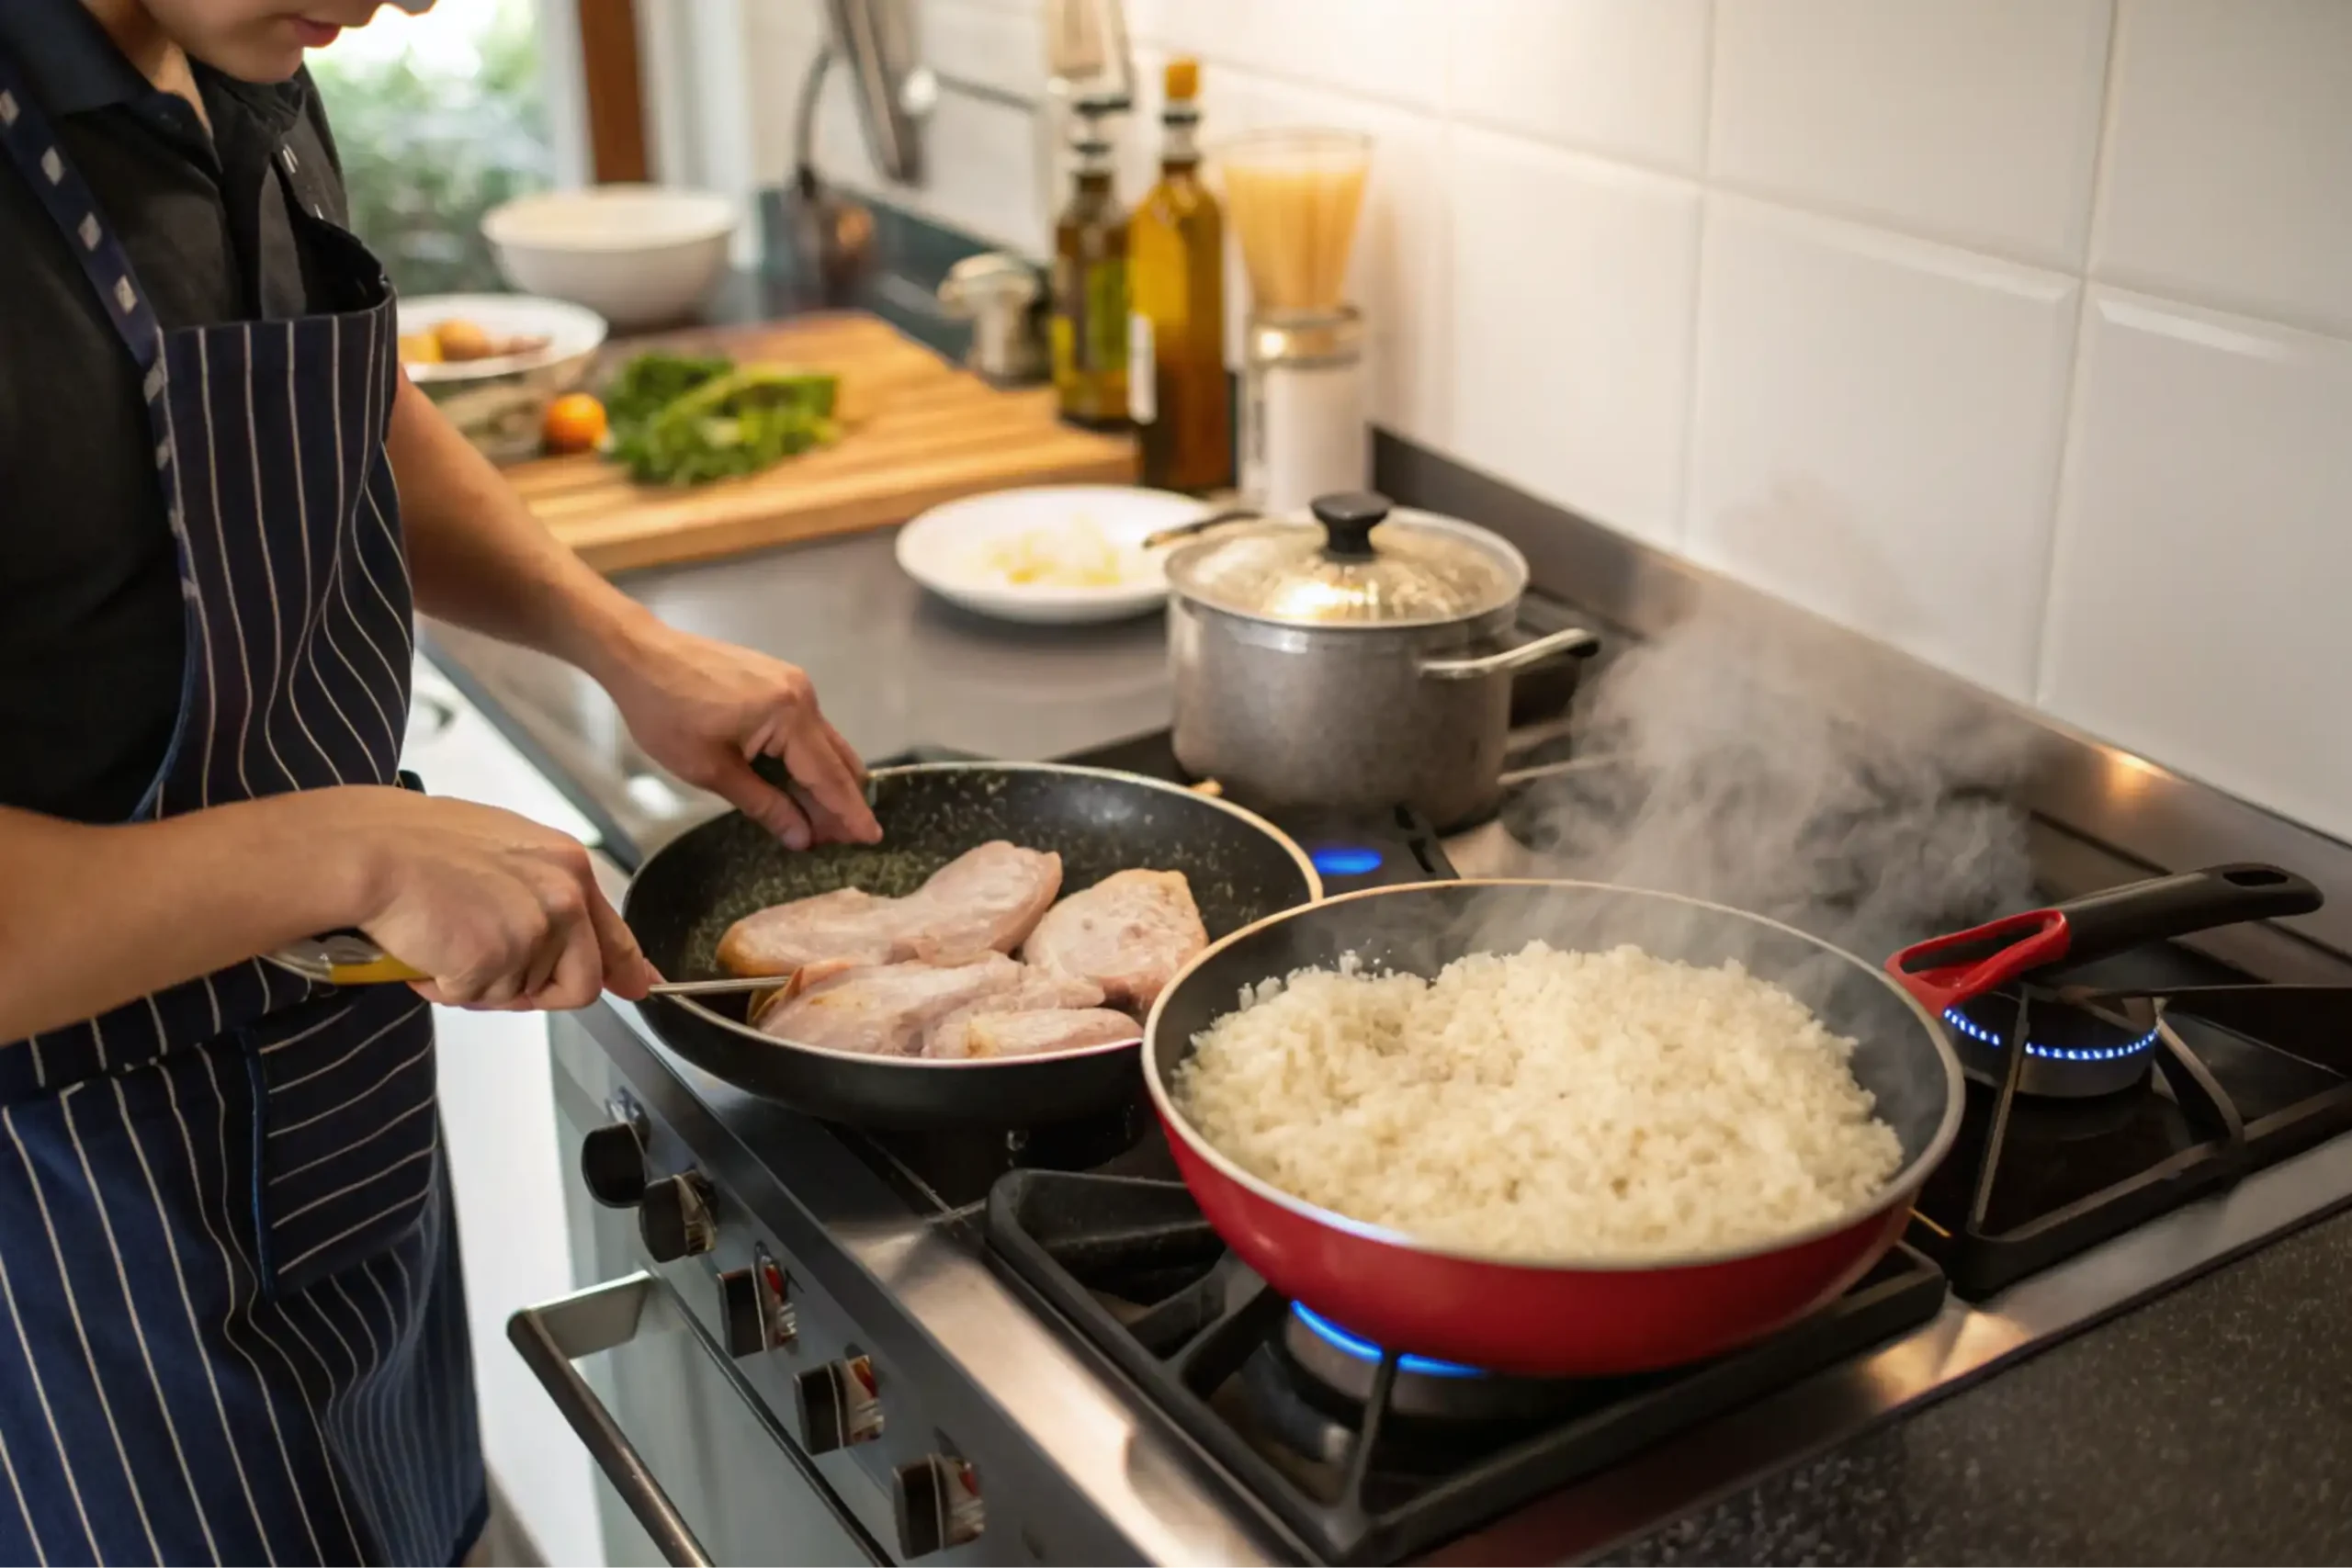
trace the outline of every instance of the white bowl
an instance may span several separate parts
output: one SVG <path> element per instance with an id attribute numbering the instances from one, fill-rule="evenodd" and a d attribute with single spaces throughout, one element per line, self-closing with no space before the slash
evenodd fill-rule
<path id="1" fill-rule="evenodd" d="M 1209 509 L 1193 497 L 1136 487 L 1068 485 L 1024 488 L 967 497 L 933 509 L 910 522 L 896 537 L 896 557 L 900 567 L 922 587 L 967 609 L 993 618 L 1035 625 L 1070 625 L 1120 620 L 1146 614 L 1164 604 L 1168 592 L 1163 566 L 1169 548 L 1146 551 L 1141 540 L 1155 531 L 1198 519 Z M 991 558 L 998 548 L 1031 533 L 1049 535 L 1064 530 L 1083 530 L 1089 547 L 1106 546 L 1121 560 L 1121 581 L 1102 585 L 1057 585 L 1013 581 Z"/>
<path id="2" fill-rule="evenodd" d="M 503 464 L 538 455 L 547 409 L 556 399 L 585 386 L 608 332 L 605 321 L 592 310 L 559 300 L 512 295 L 443 295 L 399 300 L 399 332 L 405 337 L 454 319 L 472 322 L 494 338 L 545 337 L 548 345 L 533 354 L 406 367 L 409 376 L 486 457 Z"/>
<path id="3" fill-rule="evenodd" d="M 706 301 L 727 264 L 740 215 L 733 202 L 715 195 L 640 185 L 615 185 L 521 197 L 488 212 L 481 224 L 508 280 L 521 291 L 569 300 L 595 310 L 622 331 L 665 326 L 686 321 Z"/>

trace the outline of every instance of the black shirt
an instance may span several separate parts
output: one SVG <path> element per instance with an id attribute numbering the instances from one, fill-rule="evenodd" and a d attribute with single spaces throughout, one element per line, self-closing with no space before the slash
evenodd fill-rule
<path id="1" fill-rule="evenodd" d="M 185 657 L 182 595 L 137 370 L 67 243 L 11 160 L 0 155 L 0 804 L 88 821 L 119 821 L 135 809 L 164 757 L 179 705 Z M 166 331 L 254 319 L 285 319 L 333 308 L 331 287 L 296 236 L 287 200 L 347 222 L 344 190 L 330 133 L 307 74 L 281 86 L 247 85 L 196 66 L 211 135 L 186 101 L 153 88 L 120 54 L 79 0 L 0 0 L 0 48 L 55 128 L 64 153 L 82 172 Z"/>

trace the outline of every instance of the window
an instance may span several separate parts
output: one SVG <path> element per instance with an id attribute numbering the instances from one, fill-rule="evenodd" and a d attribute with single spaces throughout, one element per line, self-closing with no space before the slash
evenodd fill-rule
<path id="1" fill-rule="evenodd" d="M 351 195 L 355 228 L 385 261 L 395 283 L 404 294 L 490 290 L 503 287 L 479 224 L 486 212 L 512 197 L 552 186 L 568 167 L 571 178 L 644 179 L 647 159 L 633 0 L 447 0 L 420 17 L 390 10 L 312 57 L 312 68 L 335 130 Z M 560 144 L 580 144 L 569 159 Z"/>

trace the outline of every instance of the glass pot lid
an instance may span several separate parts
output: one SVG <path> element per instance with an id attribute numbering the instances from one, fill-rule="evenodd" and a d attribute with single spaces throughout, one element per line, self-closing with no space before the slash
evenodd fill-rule
<path id="1" fill-rule="evenodd" d="M 1479 528 L 1422 513 L 1395 517 L 1385 498 L 1365 492 L 1321 496 L 1311 503 L 1312 523 L 1270 521 L 1231 530 L 1181 549 L 1167 564 L 1168 578 L 1177 590 L 1196 602 L 1247 616 L 1289 624 L 1393 626 L 1443 624 L 1479 616 L 1512 604 L 1525 585 L 1525 563 L 1507 543 Z"/>

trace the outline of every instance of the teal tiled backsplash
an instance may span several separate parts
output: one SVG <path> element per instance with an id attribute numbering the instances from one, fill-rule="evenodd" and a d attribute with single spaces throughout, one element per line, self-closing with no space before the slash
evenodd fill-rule
<path id="1" fill-rule="evenodd" d="M 860 309 L 877 314 L 911 337 L 959 361 L 970 344 L 969 324 L 949 317 L 938 301 L 937 289 L 951 267 L 967 257 L 998 249 L 862 192 L 849 194 L 873 215 L 876 264 L 848 297 L 826 299 L 817 279 L 803 276 L 791 239 L 793 213 L 799 197 L 789 187 L 763 189 L 758 197 L 763 280 L 784 299 L 802 309 Z"/>

